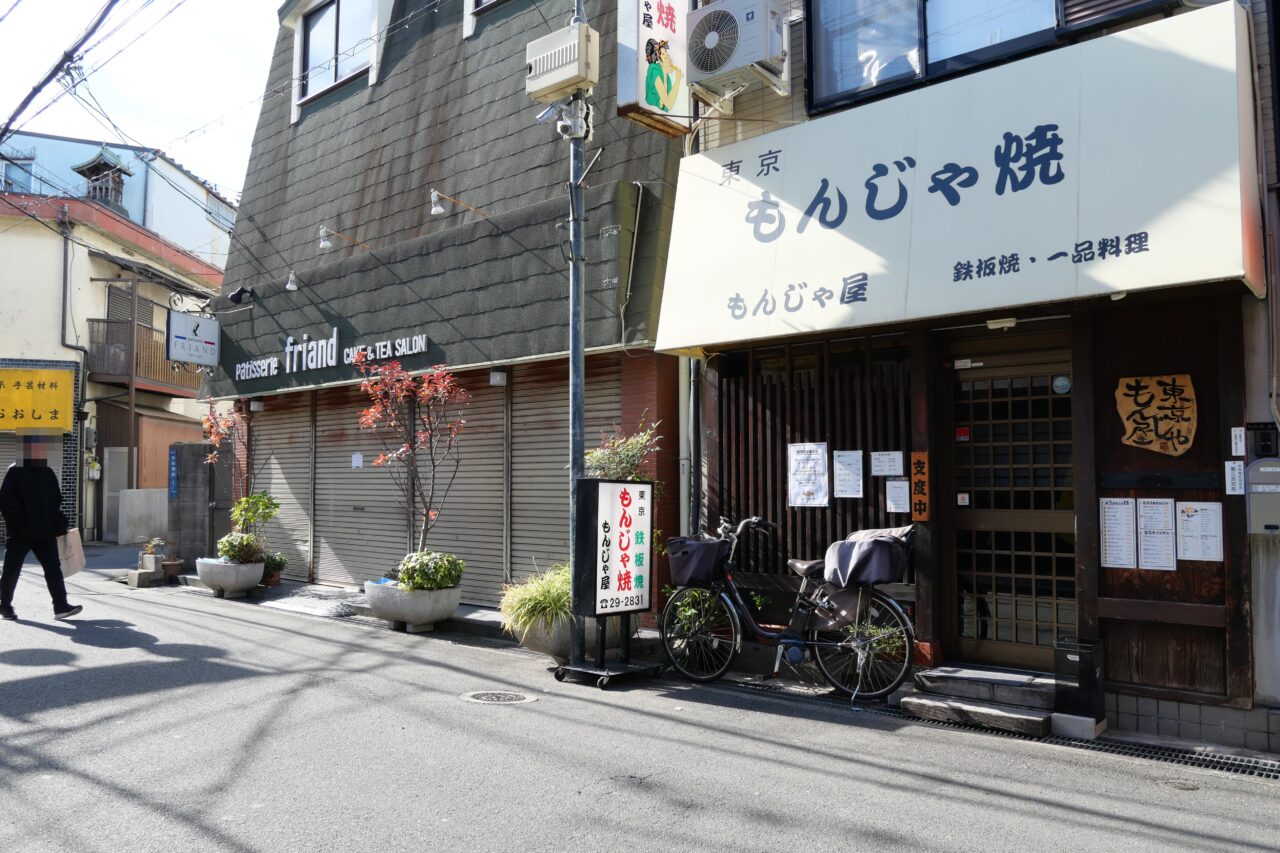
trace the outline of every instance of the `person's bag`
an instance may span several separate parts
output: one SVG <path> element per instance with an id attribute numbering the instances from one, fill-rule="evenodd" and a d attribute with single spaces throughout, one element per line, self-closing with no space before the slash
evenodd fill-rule
<path id="1" fill-rule="evenodd" d="M 64 578 L 72 576 L 85 568 L 86 560 L 78 527 L 72 528 L 65 534 L 57 538 L 59 557 Z"/>

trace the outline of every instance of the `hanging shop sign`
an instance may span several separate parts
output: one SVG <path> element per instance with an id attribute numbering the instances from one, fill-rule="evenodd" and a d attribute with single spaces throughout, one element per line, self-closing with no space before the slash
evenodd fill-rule
<path id="1" fill-rule="evenodd" d="M 211 367 L 218 367 L 220 351 L 220 325 L 215 318 L 169 309 L 168 316 L 166 342 L 166 358 L 171 361 Z"/>
<path id="2" fill-rule="evenodd" d="M 576 542 L 573 580 L 578 616 L 598 616 L 647 611 L 651 608 L 653 483 L 645 481 L 578 480 L 578 537 Z"/>
<path id="3" fill-rule="evenodd" d="M 70 370 L 20 369 L 0 369 L 0 432 L 15 432 L 21 434 L 61 434 L 73 430 L 75 374 Z"/>
<path id="4" fill-rule="evenodd" d="M 283 374 L 296 374 L 335 367 L 339 364 L 354 365 L 361 354 L 373 361 L 412 356 L 427 352 L 429 345 L 428 335 L 420 333 L 377 341 L 361 342 L 340 348 L 339 331 L 335 326 L 327 337 L 312 338 L 308 332 L 296 337 L 289 335 L 285 337 L 282 355 L 243 361 L 234 365 L 233 376 L 236 381 L 274 377 Z"/>
<path id="5" fill-rule="evenodd" d="M 685 81 L 687 62 L 684 7 L 674 1 L 669 3 L 664 0 L 623 0 L 618 5 L 617 96 L 618 114 L 668 136 L 681 136 L 689 132 L 691 109 L 689 88 Z"/>
<path id="6" fill-rule="evenodd" d="M 786 128 L 682 160 L 657 346 L 667 352 L 1206 281 L 1241 279 L 1261 297 L 1264 283 L 1247 12 L 1235 3 L 1222 3 Z"/>
<path id="7" fill-rule="evenodd" d="M 929 470 L 928 453 L 923 451 L 912 451 L 911 456 L 911 471 L 910 475 L 911 491 L 911 512 L 913 522 L 928 522 L 930 513 Z"/>
<path id="8" fill-rule="evenodd" d="M 1176 457 L 1184 454 L 1193 445 L 1197 424 L 1197 404 L 1190 374 L 1155 376 L 1125 377 L 1119 380 L 1115 392 L 1116 407 L 1124 430 L 1122 441 L 1126 445 Z"/>

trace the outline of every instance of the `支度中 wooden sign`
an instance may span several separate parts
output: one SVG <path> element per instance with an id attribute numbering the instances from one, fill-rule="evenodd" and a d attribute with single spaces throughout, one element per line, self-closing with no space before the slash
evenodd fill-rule
<path id="1" fill-rule="evenodd" d="M 911 469 L 910 473 L 911 495 L 911 506 L 912 520 L 916 522 L 925 522 L 929 520 L 930 503 L 929 499 L 928 452 L 917 451 L 911 453 Z"/>

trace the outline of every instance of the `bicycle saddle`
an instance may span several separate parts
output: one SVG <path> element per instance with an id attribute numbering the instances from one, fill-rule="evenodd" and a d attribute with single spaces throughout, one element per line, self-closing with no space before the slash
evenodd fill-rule
<path id="1" fill-rule="evenodd" d="M 813 560 L 802 560 L 792 559 L 788 561 L 788 567 L 795 573 L 804 577 L 809 578 L 821 577 L 824 571 L 825 563 L 825 559 Z"/>

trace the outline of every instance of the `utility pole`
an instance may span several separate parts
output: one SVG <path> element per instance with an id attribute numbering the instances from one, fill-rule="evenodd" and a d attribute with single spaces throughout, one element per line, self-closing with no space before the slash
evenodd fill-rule
<path id="1" fill-rule="evenodd" d="M 585 174 L 585 139 L 589 131 L 587 106 L 584 92 L 580 90 L 572 95 L 566 109 L 565 120 L 559 124 L 561 135 L 569 141 L 570 161 L 568 192 L 570 204 L 569 226 L 570 248 L 569 337 L 570 435 L 570 575 L 577 578 L 575 544 L 578 540 L 578 483 L 585 475 L 584 448 L 585 368 L 583 318 L 585 243 L 582 181 Z M 570 632 L 570 666 L 581 665 L 585 657 L 584 620 L 578 615 L 577 584 L 571 584 L 571 610 L 574 614 Z M 575 11 L 571 24 L 587 24 L 584 0 L 575 0 Z"/>

